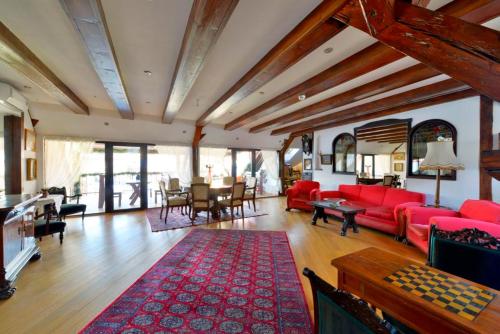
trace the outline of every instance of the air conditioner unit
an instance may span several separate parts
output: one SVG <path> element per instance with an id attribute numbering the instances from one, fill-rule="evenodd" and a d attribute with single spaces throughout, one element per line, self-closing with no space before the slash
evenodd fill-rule
<path id="1" fill-rule="evenodd" d="M 15 115 L 21 117 L 22 113 L 28 111 L 28 106 L 26 98 L 19 93 L 16 89 L 5 83 L 0 83 L 0 113 Z"/>

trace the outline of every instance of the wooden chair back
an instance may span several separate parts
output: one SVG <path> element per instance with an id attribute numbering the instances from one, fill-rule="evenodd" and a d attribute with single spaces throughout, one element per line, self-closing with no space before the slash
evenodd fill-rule
<path id="1" fill-rule="evenodd" d="M 210 197 L 209 193 L 210 191 L 209 186 L 210 188 L 209 184 L 205 183 L 194 183 L 191 185 L 191 189 L 192 203 L 194 208 L 209 208 L 209 203 Z"/>
<path id="2" fill-rule="evenodd" d="M 194 176 L 192 178 L 192 184 L 200 184 L 205 183 L 205 179 L 204 177 Z"/>
<path id="3" fill-rule="evenodd" d="M 383 186 L 390 186 L 388 187 L 392 186 L 393 181 L 394 179 L 394 175 L 385 175 L 383 178 Z"/>
<path id="4" fill-rule="evenodd" d="M 223 177 L 223 185 L 228 185 L 232 186 L 233 185 L 235 181 L 233 177 Z"/>
<path id="5" fill-rule="evenodd" d="M 179 178 L 171 178 L 169 179 L 169 183 L 168 190 L 171 191 L 181 191 L 180 182 Z"/>
<path id="6" fill-rule="evenodd" d="M 242 205 L 239 203 L 243 203 L 243 200 L 245 192 L 245 183 L 243 182 L 237 182 L 233 184 L 232 190 L 231 201 L 231 205 L 235 204 L 236 205 Z"/>

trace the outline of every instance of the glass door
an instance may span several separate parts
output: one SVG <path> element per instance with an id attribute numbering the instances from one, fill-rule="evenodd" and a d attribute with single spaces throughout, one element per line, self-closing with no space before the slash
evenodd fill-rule
<path id="1" fill-rule="evenodd" d="M 109 212 L 147 208 L 147 146 L 144 144 L 134 144 L 106 143 L 105 153 L 106 157 L 106 211 Z"/>
<path id="2" fill-rule="evenodd" d="M 237 182 L 242 182 L 249 177 L 255 176 L 255 171 L 254 160 L 255 151 L 247 150 L 241 150 L 233 149 L 233 177 L 235 177 Z"/>

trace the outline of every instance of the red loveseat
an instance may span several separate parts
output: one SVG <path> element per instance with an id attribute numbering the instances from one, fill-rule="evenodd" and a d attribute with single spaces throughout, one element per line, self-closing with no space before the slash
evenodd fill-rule
<path id="1" fill-rule="evenodd" d="M 425 202 L 425 194 L 414 192 L 384 186 L 374 185 L 340 185 L 338 191 L 316 191 L 317 199 L 340 198 L 347 200 L 342 204 L 365 208 L 365 212 L 356 215 L 355 220 L 357 224 L 375 229 L 395 235 L 397 239 L 404 236 L 405 229 L 404 226 L 398 218 L 398 212 L 409 206 L 422 206 Z M 325 209 L 326 213 L 342 218 L 342 215 L 337 211 Z"/>
<path id="2" fill-rule="evenodd" d="M 314 181 L 304 180 L 297 180 L 293 186 L 287 189 L 287 212 L 291 209 L 297 209 L 309 211 L 313 210 L 313 207 L 308 202 L 315 200 L 315 190 L 319 190 L 320 183 Z"/>
<path id="3" fill-rule="evenodd" d="M 406 232 L 408 241 L 424 252 L 428 254 L 428 244 L 430 232 L 430 226 L 433 225 L 440 229 L 450 231 L 460 230 L 464 228 L 475 228 L 488 233 L 495 237 L 500 237 L 500 205 L 494 202 L 483 200 L 466 200 L 462 205 L 458 212 L 441 208 L 423 207 L 414 207 L 406 208 L 405 214 L 407 223 Z"/>

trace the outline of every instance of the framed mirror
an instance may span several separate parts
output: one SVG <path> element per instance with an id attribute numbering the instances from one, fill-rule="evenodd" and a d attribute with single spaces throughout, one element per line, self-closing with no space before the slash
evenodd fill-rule
<path id="1" fill-rule="evenodd" d="M 436 170 L 420 170 L 420 164 L 424 159 L 427 152 L 427 143 L 435 141 L 439 138 L 450 139 L 454 141 L 454 150 L 456 155 L 457 132 L 455 127 L 450 123 L 446 121 L 438 119 L 433 119 L 424 121 L 414 126 L 411 131 L 409 143 L 408 172 L 408 177 L 421 178 L 427 178 L 434 179 L 436 175 Z M 456 180 L 456 171 L 448 170 L 441 170 L 441 179 Z"/>
<path id="2" fill-rule="evenodd" d="M 355 174 L 356 160 L 356 140 L 354 136 L 348 133 L 342 133 L 335 138 L 332 144 L 333 158 L 333 173 L 351 174 Z"/>
<path id="3" fill-rule="evenodd" d="M 383 184 L 387 186 L 400 187 L 404 187 L 406 176 L 407 143 L 411 126 L 411 119 L 386 119 L 379 121 L 371 122 L 355 129 L 356 145 L 356 171 L 358 183 L 367 184 Z"/>

